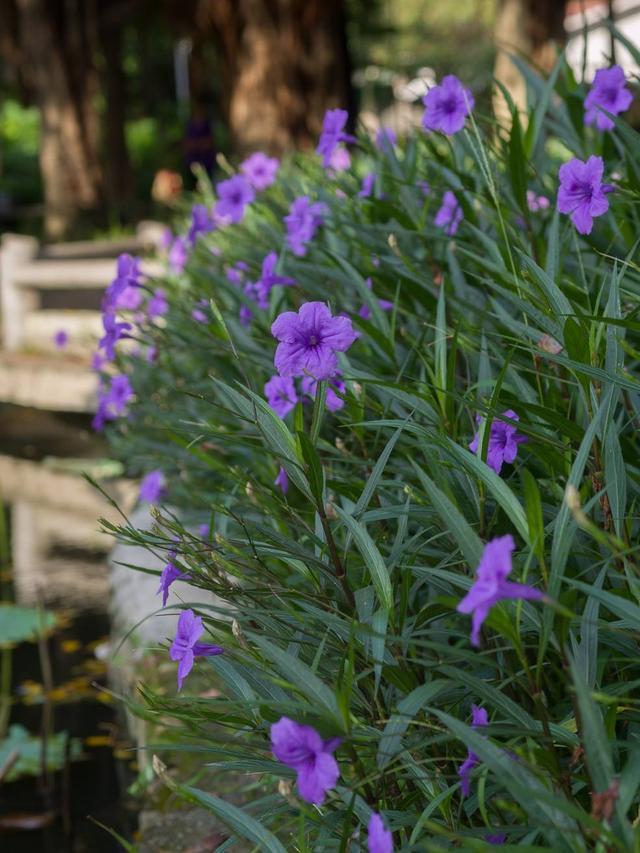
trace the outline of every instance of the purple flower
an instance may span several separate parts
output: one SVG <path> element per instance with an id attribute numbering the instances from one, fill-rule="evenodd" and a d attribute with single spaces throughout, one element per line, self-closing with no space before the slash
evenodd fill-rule
<path id="1" fill-rule="evenodd" d="M 286 495 L 288 491 L 289 486 L 289 482 L 287 473 L 284 467 L 280 466 L 278 474 L 274 481 L 274 485 L 276 485 L 281 489 L 282 493 Z"/>
<path id="2" fill-rule="evenodd" d="M 298 399 L 294 383 L 291 378 L 285 378 L 276 374 L 264 385 L 264 392 L 269 404 L 279 417 L 283 418 L 294 409 Z"/>
<path id="3" fill-rule="evenodd" d="M 113 420 L 124 413 L 126 407 L 135 394 L 127 376 L 123 374 L 113 376 L 108 390 L 102 389 L 99 393 L 96 414 L 92 422 L 93 428 L 98 431 L 102 429 L 107 421 Z"/>
<path id="4" fill-rule="evenodd" d="M 257 191 L 263 191 L 275 182 L 279 166 L 278 159 L 269 157 L 262 152 L 255 152 L 240 165 L 240 170 L 252 187 Z"/>
<path id="5" fill-rule="evenodd" d="M 131 327 L 131 323 L 121 323 L 116 319 L 116 315 L 110 311 L 106 311 L 102 316 L 102 325 L 104 329 L 104 334 L 98 342 L 98 346 L 103 350 L 108 361 L 112 361 L 116 356 L 115 346 L 118 341 L 125 336 L 125 332 L 128 332 Z"/>
<path id="6" fill-rule="evenodd" d="M 444 228 L 446 234 L 451 237 L 455 235 L 463 218 L 463 212 L 454 193 L 448 190 L 444 193 L 442 204 L 435 217 L 434 223 L 437 227 Z"/>
<path id="7" fill-rule="evenodd" d="M 65 330 L 61 329 L 56 332 L 53 339 L 55 345 L 57 349 L 61 350 L 65 348 L 68 342 L 68 334 Z"/>
<path id="8" fill-rule="evenodd" d="M 366 198 L 371 197 L 374 188 L 376 176 L 375 173 L 368 173 L 363 179 L 361 188 L 358 193 L 358 197 L 362 198 Z"/>
<path id="9" fill-rule="evenodd" d="M 226 268 L 225 274 L 228 281 L 235 285 L 239 285 L 243 283 L 245 273 L 248 269 L 248 265 L 242 261 L 238 261 L 232 266 Z"/>
<path id="10" fill-rule="evenodd" d="M 391 127 L 380 127 L 377 131 L 375 139 L 375 143 L 377 148 L 384 151 L 385 147 L 388 146 L 392 147 L 396 145 L 397 141 L 396 134 Z"/>
<path id="11" fill-rule="evenodd" d="M 215 208 L 216 214 L 227 219 L 233 223 L 238 223 L 243 219 L 245 212 L 245 207 L 255 199 L 255 191 L 245 177 L 241 175 L 235 175 L 229 179 L 218 183 L 216 189 L 218 196 L 218 201 Z"/>
<path id="12" fill-rule="evenodd" d="M 364 319 L 368 320 L 371 316 L 371 312 L 368 305 L 364 304 L 359 310 L 359 316 Z M 393 309 L 393 303 L 387 300 L 379 299 L 378 301 L 380 309 L 384 311 L 389 311 Z M 365 282 L 368 289 L 372 290 L 373 286 L 371 278 L 369 276 Z"/>
<path id="13" fill-rule="evenodd" d="M 471 772 L 480 762 L 479 757 L 470 749 L 468 749 L 467 757 L 459 769 L 458 774 L 460 778 L 460 785 L 463 796 L 469 796 L 470 790 L 470 778 Z M 488 715 L 486 710 L 472 704 L 472 722 L 471 726 L 473 729 L 484 728 L 488 727 Z"/>
<path id="14" fill-rule="evenodd" d="M 165 291 L 163 289 L 157 288 L 149 299 L 146 306 L 148 317 L 152 318 L 166 314 L 169 310 L 169 306 L 166 297 Z"/>
<path id="15" fill-rule="evenodd" d="M 166 483 L 164 475 L 161 470 L 156 469 L 148 473 L 141 482 L 139 496 L 140 500 L 150 503 L 157 503 L 160 499 L 166 495 Z"/>
<path id="16" fill-rule="evenodd" d="M 253 318 L 253 313 L 249 307 L 245 303 L 240 307 L 239 314 L 239 321 L 241 325 L 245 326 L 249 326 Z"/>
<path id="17" fill-rule="evenodd" d="M 214 224 L 207 206 L 203 204 L 197 204 L 192 207 L 191 222 L 187 237 L 187 241 L 192 247 L 200 235 L 210 232 L 214 229 Z"/>
<path id="18" fill-rule="evenodd" d="M 340 145 L 332 152 L 329 162 L 329 168 L 335 172 L 340 172 L 349 169 L 351 165 L 351 158 L 349 152 L 344 146 Z"/>
<path id="19" fill-rule="evenodd" d="M 481 627 L 493 606 L 501 600 L 514 599 L 539 600 L 545 596 L 541 591 L 530 586 L 507 581 L 506 579 L 512 570 L 512 555 L 515 545 L 512 535 L 508 534 L 492 540 L 485 546 L 480 563 L 476 570 L 476 579 L 466 595 L 457 606 L 457 611 L 464 614 L 472 614 L 471 644 L 475 646 L 479 645 Z"/>
<path id="20" fill-rule="evenodd" d="M 544 209 L 548 209 L 550 205 L 550 201 L 546 196 L 538 195 L 533 190 L 526 190 L 526 198 L 528 209 L 532 212 L 538 212 Z"/>
<path id="21" fill-rule="evenodd" d="M 597 69 L 591 88 L 584 101 L 585 110 L 584 121 L 586 125 L 595 124 L 600 131 L 614 130 L 615 124 L 603 110 L 616 116 L 628 109 L 633 100 L 633 95 L 625 86 L 626 81 L 623 69 L 617 65 L 607 68 Z"/>
<path id="22" fill-rule="evenodd" d="M 175 238 L 168 254 L 168 262 L 171 269 L 174 273 L 178 274 L 182 272 L 186 264 L 188 258 L 187 247 L 187 243 L 184 237 L 179 236 Z"/>
<path id="23" fill-rule="evenodd" d="M 274 337 L 280 342 L 276 350 L 274 362 L 276 368 L 282 376 L 310 375 L 319 380 L 334 376 L 338 370 L 338 362 L 336 353 L 346 351 L 357 338 L 348 317 L 339 316 L 333 317 L 327 305 L 321 302 L 310 302 L 302 305 L 298 312 L 284 312 L 272 324 L 271 331 Z"/>
<path id="24" fill-rule="evenodd" d="M 175 638 L 169 650 L 170 658 L 174 661 L 179 661 L 177 676 L 178 690 L 181 690 L 183 682 L 191 670 L 196 656 L 210 656 L 222 654 L 224 650 L 216 645 L 197 642 L 204 631 L 202 618 L 195 615 L 191 609 L 186 609 L 181 612 L 178 622 Z"/>
<path id="25" fill-rule="evenodd" d="M 561 213 L 570 214 L 573 223 L 580 234 L 590 234 L 593 226 L 593 218 L 605 214 L 610 206 L 605 194 L 613 189 L 608 185 L 602 185 L 604 163 L 601 157 L 593 155 L 585 162 L 575 158 L 561 166 L 559 172 L 560 184 L 557 200 L 557 208 Z"/>
<path id="26" fill-rule="evenodd" d="M 425 181 L 418 181 L 417 184 L 418 187 L 421 191 L 424 196 L 429 196 L 431 193 L 431 187 L 429 183 Z"/>
<path id="27" fill-rule="evenodd" d="M 118 256 L 116 263 L 116 275 L 108 287 L 105 293 L 103 304 L 105 311 L 115 307 L 122 292 L 129 287 L 135 287 L 139 286 L 141 277 L 140 262 L 138 258 L 125 253 Z"/>
<path id="28" fill-rule="evenodd" d="M 368 849 L 369 853 L 393 853 L 393 843 L 391 831 L 386 828 L 380 815 L 374 812 L 371 816 L 368 825 Z"/>
<path id="29" fill-rule="evenodd" d="M 316 151 L 323 159 L 323 167 L 327 168 L 331 166 L 331 158 L 339 143 L 344 142 L 356 142 L 354 137 L 343 132 L 348 119 L 348 114 L 346 110 L 338 109 L 326 110 L 323 122 L 323 126 Z"/>
<path id="30" fill-rule="evenodd" d="M 311 203 L 307 196 L 303 196 L 294 200 L 287 215 L 284 220 L 287 231 L 287 244 L 293 253 L 298 256 L 304 256 L 306 252 L 306 244 L 312 240 L 318 227 L 324 223 L 324 215 L 328 212 L 325 204 L 321 202 Z"/>
<path id="31" fill-rule="evenodd" d="M 107 362 L 105 358 L 99 351 L 95 351 L 92 355 L 91 366 L 94 371 L 99 372 L 101 371 Z"/>
<path id="32" fill-rule="evenodd" d="M 344 406 L 345 402 L 336 392 L 344 394 L 346 389 L 345 384 L 339 377 L 339 373 L 331 378 L 326 389 L 325 400 L 326 407 L 329 411 L 334 412 L 341 410 Z M 315 400 L 317 388 L 317 380 L 310 376 L 304 376 L 301 381 L 301 392 Z"/>
<path id="33" fill-rule="evenodd" d="M 422 122 L 424 129 L 431 131 L 440 131 L 447 135 L 452 135 L 463 129 L 466 117 L 474 107 L 474 99 L 470 90 L 462 85 L 459 79 L 453 75 L 443 77 L 441 84 L 430 89 L 422 100 L 426 108 Z"/>
<path id="34" fill-rule="evenodd" d="M 142 290 L 139 284 L 128 284 L 125 288 L 121 290 L 112 302 L 113 308 L 128 311 L 136 311 L 142 303 L 144 298 Z"/>
<path id="35" fill-rule="evenodd" d="M 163 231 L 158 244 L 158 248 L 164 251 L 168 251 L 172 245 L 173 239 L 173 234 L 170 228 L 165 228 Z"/>
<path id="36" fill-rule="evenodd" d="M 165 565 L 161 574 L 160 583 L 157 593 L 158 594 L 162 593 L 162 606 L 166 607 L 169 591 L 169 589 L 173 582 L 181 578 L 189 578 L 188 574 L 183 572 L 179 569 L 171 562 L 170 562 Z"/>
<path id="37" fill-rule="evenodd" d="M 282 717 L 279 721 L 271 726 L 271 743 L 273 753 L 276 759 L 296 771 L 298 791 L 303 800 L 320 806 L 324 801 L 326 792 L 334 787 L 339 776 L 339 767 L 332 754 L 340 743 L 340 739 L 323 740 L 320 734 L 311 726 L 300 724 L 286 717 Z"/>
<path id="38" fill-rule="evenodd" d="M 485 836 L 485 840 L 489 843 L 495 845 L 503 845 L 506 839 L 506 834 L 502 833 L 497 834 L 493 834 Z"/>
<path id="39" fill-rule="evenodd" d="M 269 308 L 269 296 L 271 291 L 274 286 L 279 285 L 287 286 L 295 284 L 294 279 L 276 274 L 275 271 L 278 261 L 278 257 L 276 252 L 271 252 L 263 259 L 260 277 L 255 284 L 255 291 L 257 300 L 259 307 L 265 310 Z"/>
<path id="40" fill-rule="evenodd" d="M 487 451 L 487 463 L 496 473 L 500 474 L 503 462 L 513 463 L 517 457 L 518 445 L 527 441 L 527 437 L 517 433 L 517 427 L 496 418 L 491 422 L 490 433 Z M 478 456 L 480 452 L 479 441 L 479 433 L 476 433 L 472 441 L 469 445 L 469 450 Z M 512 410 L 506 410 L 501 416 L 519 422 L 519 416 Z M 480 423 L 482 418 L 476 415 L 476 423 Z"/>
<path id="41" fill-rule="evenodd" d="M 193 309 L 191 314 L 192 318 L 198 322 L 203 324 L 208 322 L 208 317 L 206 313 L 201 309 L 205 309 L 208 307 L 208 303 L 206 299 L 202 299 L 197 303 L 197 307 Z"/>

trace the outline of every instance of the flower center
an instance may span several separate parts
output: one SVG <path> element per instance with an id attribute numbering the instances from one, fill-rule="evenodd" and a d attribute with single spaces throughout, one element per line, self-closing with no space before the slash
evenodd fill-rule
<path id="1" fill-rule="evenodd" d="M 455 96 L 451 96 L 442 101 L 442 108 L 445 113 L 450 114 L 455 113 L 458 108 L 458 101 Z"/>
<path id="2" fill-rule="evenodd" d="M 313 334 L 309 337 L 309 346 L 317 346 L 319 342 L 319 339 L 317 335 Z"/>

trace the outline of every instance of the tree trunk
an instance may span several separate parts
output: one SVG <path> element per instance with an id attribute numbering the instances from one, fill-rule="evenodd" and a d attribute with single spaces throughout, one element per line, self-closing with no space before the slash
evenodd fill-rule
<path id="1" fill-rule="evenodd" d="M 559 49 L 565 42 L 564 22 L 565 0 L 502 0 L 497 16 L 495 30 L 495 40 L 498 50 L 494 71 L 495 79 L 505 87 L 519 110 L 523 111 L 527 109 L 526 87 L 524 79 L 511 60 L 510 55 L 518 55 L 529 60 L 542 71 L 549 71 L 553 66 Z M 507 127 L 510 123 L 510 112 L 502 94 L 497 88 L 494 95 L 494 111 L 500 124 Z"/>
<path id="2" fill-rule="evenodd" d="M 125 220 L 125 213 L 132 197 L 132 173 L 125 135 L 126 111 L 126 81 L 123 69 L 123 35 L 122 22 L 113 16 L 109 17 L 102 10 L 99 19 L 99 36 L 103 62 L 102 75 L 106 109 L 104 128 L 104 154 L 106 178 L 106 191 L 110 205 L 116 211 L 121 222 Z"/>
<path id="3" fill-rule="evenodd" d="M 242 153 L 257 149 L 277 153 L 296 148 L 307 148 L 315 144 L 326 108 L 351 106 L 350 70 L 346 45 L 343 0 L 204 0 L 199 12 L 214 30 L 221 52 L 222 91 L 226 94 L 224 104 L 235 148 Z"/>
<path id="4" fill-rule="evenodd" d="M 94 210 L 100 206 L 102 191 L 102 179 L 98 153 L 98 118 L 94 103 L 97 90 L 97 79 L 93 59 L 94 32 L 93 19 L 94 5 L 88 0 L 18 0 L 21 38 L 25 57 L 30 67 L 33 89 L 41 112 L 41 137 L 40 160 L 45 199 L 45 234 L 53 240 L 66 234 L 82 211 Z"/>

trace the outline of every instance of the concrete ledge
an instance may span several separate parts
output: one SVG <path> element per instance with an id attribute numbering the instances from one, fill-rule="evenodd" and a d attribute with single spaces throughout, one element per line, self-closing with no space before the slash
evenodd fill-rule
<path id="1" fill-rule="evenodd" d="M 85 361 L 66 359 L 60 355 L 54 359 L 50 356 L 6 353 L 0 355 L 0 400 L 18 405 L 54 411 L 93 413 L 96 409 L 97 393 L 97 382 L 95 374 Z"/>

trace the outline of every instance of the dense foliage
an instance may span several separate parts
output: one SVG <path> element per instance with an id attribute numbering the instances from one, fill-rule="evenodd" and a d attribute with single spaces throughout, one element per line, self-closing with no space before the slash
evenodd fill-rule
<path id="1" fill-rule="evenodd" d="M 271 187 L 242 198 L 223 186 L 226 220 L 209 189 L 194 212 L 190 236 L 171 246 L 173 268 L 162 282 L 142 283 L 141 294 L 161 286 L 154 309 L 120 332 L 139 340 L 135 351 L 121 346 L 116 361 L 129 378 L 125 393 L 106 393 L 102 412 L 115 448 L 145 480 L 144 496 L 158 504 L 152 532 L 125 525 L 112 532 L 163 556 L 169 567 L 162 580 L 186 602 L 171 658 L 179 662 L 185 687 L 171 699 L 143 689 L 142 711 L 173 719 L 175 746 L 237 778 L 240 792 L 232 804 L 158 771 L 180 793 L 217 813 L 236 835 L 262 850 L 391 850 L 385 827 L 392 831 L 394 850 L 483 849 L 487 844 L 517 845 L 521 850 L 633 850 L 640 842 L 638 464 L 640 271 L 636 252 L 640 232 L 640 137 L 617 112 L 608 112 L 613 130 L 584 124 L 586 91 L 561 60 L 545 82 L 524 67 L 532 109 L 504 134 L 449 80 L 446 98 L 458 98 L 463 129 L 439 127 L 434 95 L 427 106 L 427 126 L 402 143 L 361 138 L 351 148 L 353 164 L 346 166 L 338 115 L 320 147 L 328 166 L 309 156 L 282 166 Z M 272 324 L 284 312 L 322 301 L 332 310 L 341 375 L 316 384 L 301 369 L 278 398 L 263 387 L 275 375 Z M 196 665 L 216 690 L 206 696 L 188 695 L 191 653 L 205 655 Z M 313 226 L 301 241 L 290 206 L 312 207 Z M 189 607 L 189 585 L 212 592 L 211 604 Z M 274 329 L 281 343 L 296 320 L 287 314 Z M 193 647 L 204 636 L 225 651 Z M 306 773 L 327 790 L 310 794 Z M 358 337 L 346 342 L 350 318 Z"/>

